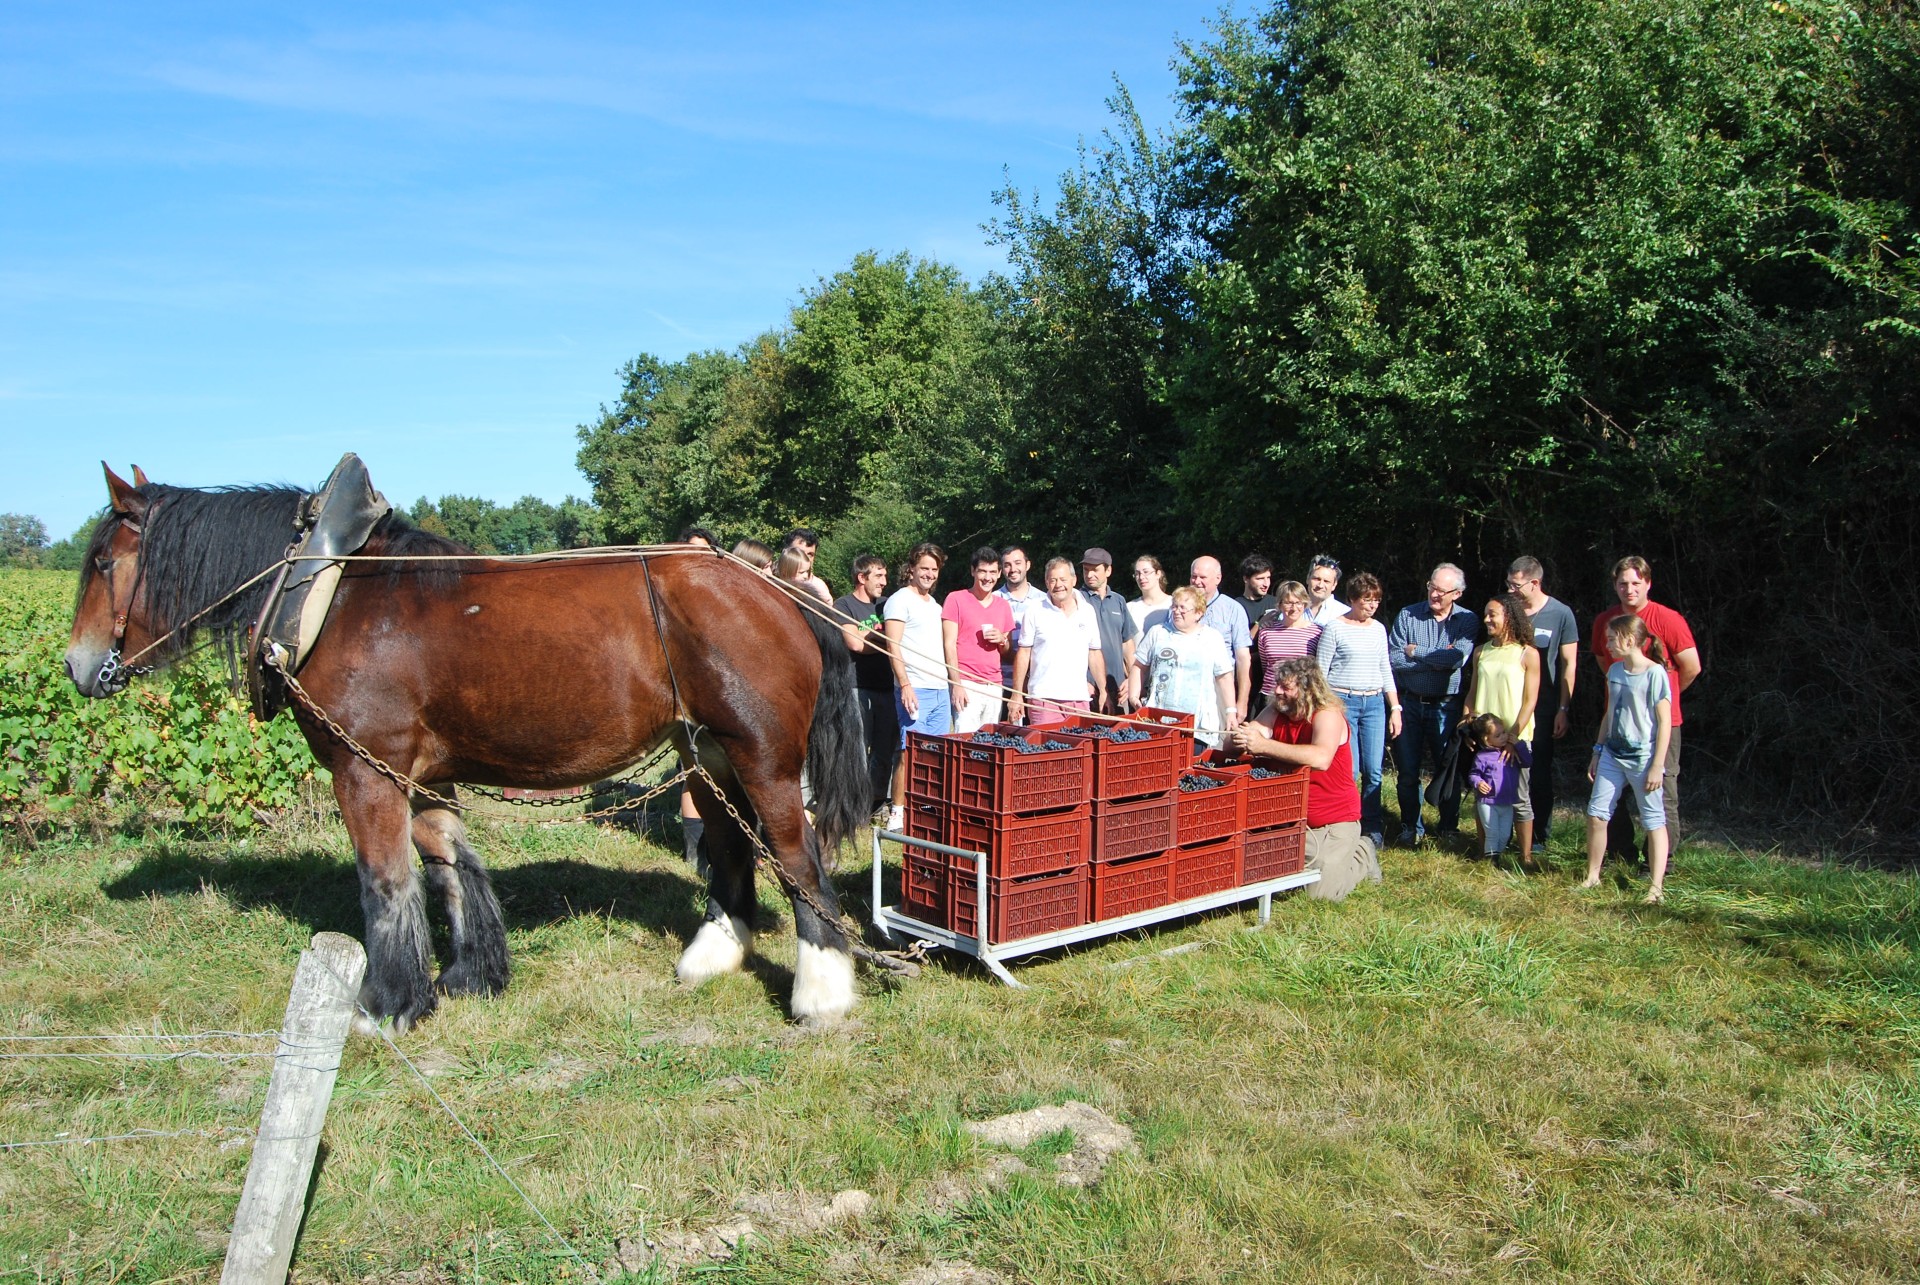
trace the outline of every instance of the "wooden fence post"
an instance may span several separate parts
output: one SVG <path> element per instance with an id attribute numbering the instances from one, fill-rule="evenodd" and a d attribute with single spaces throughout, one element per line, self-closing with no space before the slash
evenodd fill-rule
<path id="1" fill-rule="evenodd" d="M 317 933 L 298 961 L 248 1173 L 237 1210 L 221 1280 L 222 1285 L 284 1285 L 299 1230 L 320 1136 L 367 962 L 361 942 L 338 933 Z"/>

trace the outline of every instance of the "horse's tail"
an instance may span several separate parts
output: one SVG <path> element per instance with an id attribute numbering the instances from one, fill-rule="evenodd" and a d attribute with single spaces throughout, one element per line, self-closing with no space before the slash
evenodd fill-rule
<path id="1" fill-rule="evenodd" d="M 816 832 L 827 861 L 869 818 L 872 804 L 860 716 L 855 701 L 853 664 L 839 626 L 823 617 L 823 613 L 802 605 L 800 609 L 813 632 L 822 656 L 822 677 L 811 722 L 806 760 Z"/>

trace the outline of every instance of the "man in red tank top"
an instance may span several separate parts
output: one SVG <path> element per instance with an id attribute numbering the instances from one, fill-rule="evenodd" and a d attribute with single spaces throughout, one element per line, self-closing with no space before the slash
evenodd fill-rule
<path id="1" fill-rule="evenodd" d="M 1285 661 L 1276 672 L 1272 703 L 1257 717 L 1227 733 L 1227 743 L 1238 752 L 1308 769 L 1306 867 L 1320 872 L 1320 881 L 1307 888 L 1309 897 L 1342 901 L 1362 879 L 1382 880 L 1375 845 L 1360 831 L 1361 801 L 1353 767 L 1350 729 L 1340 702 L 1328 686 L 1316 659 L 1304 657 Z"/>

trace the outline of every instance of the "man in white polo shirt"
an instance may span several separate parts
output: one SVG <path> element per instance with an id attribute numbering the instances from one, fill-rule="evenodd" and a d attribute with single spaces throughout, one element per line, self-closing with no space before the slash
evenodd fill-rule
<path id="1" fill-rule="evenodd" d="M 1046 601 L 1030 608 L 1018 631 L 1009 715 L 1016 722 L 1024 711 L 1031 726 L 1040 727 L 1065 721 L 1073 715 L 1089 712 L 1092 692 L 1105 690 L 1106 675 L 1098 623 L 1093 609 L 1075 591 L 1076 578 L 1072 562 L 1056 556 L 1045 565 Z"/>

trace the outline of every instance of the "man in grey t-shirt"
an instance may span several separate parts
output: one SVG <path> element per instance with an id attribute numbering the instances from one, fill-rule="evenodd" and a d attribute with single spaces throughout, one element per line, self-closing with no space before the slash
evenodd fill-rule
<path id="1" fill-rule="evenodd" d="M 1554 742 L 1567 733 L 1569 712 L 1576 681 L 1579 634 L 1574 614 L 1565 604 L 1543 592 L 1543 567 L 1535 557 L 1523 555 L 1512 562 L 1507 575 L 1506 588 L 1526 600 L 1534 644 L 1540 650 L 1541 678 L 1536 699 L 1532 759 L 1528 783 L 1534 814 L 1534 841 L 1544 847 L 1552 824 L 1554 796 Z"/>

